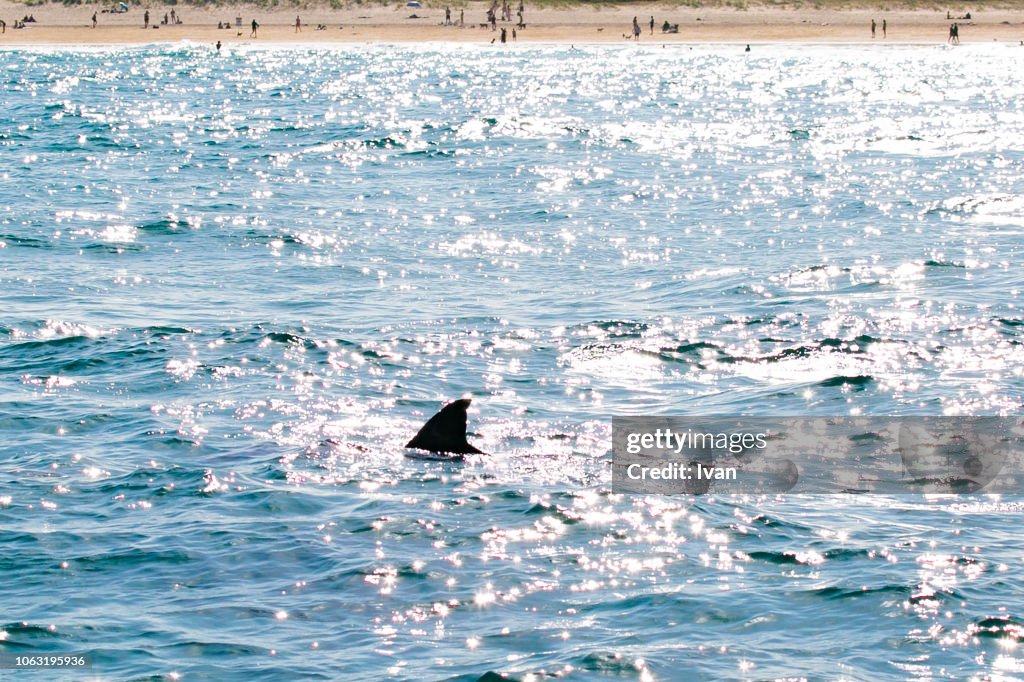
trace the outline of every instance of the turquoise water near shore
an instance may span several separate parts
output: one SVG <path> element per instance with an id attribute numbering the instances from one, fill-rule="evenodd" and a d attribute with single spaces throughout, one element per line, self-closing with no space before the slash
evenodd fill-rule
<path id="1" fill-rule="evenodd" d="M 231 49 L 168 46 L 0 51 L 0 623 L 0 652 L 90 652 L 95 665 L 87 675 L 0 671 L 2 679 L 261 680 L 690 680 L 745 679 L 941 680 L 1024 679 L 1021 499 L 992 496 L 622 496 L 610 492 L 610 417 L 614 414 L 819 415 L 1018 414 L 1024 390 L 1020 298 L 1024 237 L 1024 47 L 759 46 L 528 48 L 349 46 L 332 49 Z M 491 455 L 456 464 L 407 459 L 401 446 L 445 400 L 471 394 L 471 440 Z"/>

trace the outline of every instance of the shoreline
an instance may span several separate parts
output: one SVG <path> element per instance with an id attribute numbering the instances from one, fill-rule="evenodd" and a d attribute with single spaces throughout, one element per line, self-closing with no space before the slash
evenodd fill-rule
<path id="1" fill-rule="evenodd" d="M 53 5 L 28 6 L 0 0 L 0 18 L 8 23 L 6 32 L 0 35 L 0 46 L 66 45 L 70 46 L 166 44 L 186 41 L 214 45 L 218 40 L 225 46 L 268 44 L 421 43 L 436 42 L 500 46 L 500 29 L 506 29 L 509 44 L 654 44 L 659 45 L 712 43 L 735 44 L 799 43 L 820 44 L 934 45 L 946 43 L 950 23 L 959 23 L 961 43 L 1021 44 L 1024 39 L 1024 9 L 980 8 L 949 12 L 933 9 L 784 9 L 762 6 L 739 9 L 642 4 L 623 6 L 535 8 L 527 4 L 524 11 L 525 28 L 518 28 L 514 43 L 511 35 L 517 21 L 497 22 L 497 32 L 485 23 L 488 3 L 472 2 L 462 8 L 452 7 L 453 23 L 464 12 L 465 26 L 446 26 L 444 6 L 411 8 L 402 3 L 385 6 L 362 6 L 338 9 L 311 7 L 269 10 L 249 5 L 205 7 L 159 5 L 133 7 L 125 13 L 105 13 L 100 5 Z M 12 28 L 16 18 L 32 14 L 37 21 L 19 29 Z M 638 40 L 627 39 L 635 15 L 643 31 Z M 160 24 L 171 11 L 181 11 L 182 24 Z M 142 28 L 146 9 L 158 28 Z M 678 25 L 678 32 L 662 33 L 663 23 Z M 251 37 L 251 20 L 259 22 L 256 39 Z M 295 16 L 301 17 L 302 31 L 295 32 Z M 93 12 L 97 14 L 97 28 L 91 28 Z M 877 22 L 874 39 L 871 34 L 871 21 Z M 655 21 L 654 31 L 649 30 L 651 16 Z M 970 10 L 970 20 L 961 18 Z"/>

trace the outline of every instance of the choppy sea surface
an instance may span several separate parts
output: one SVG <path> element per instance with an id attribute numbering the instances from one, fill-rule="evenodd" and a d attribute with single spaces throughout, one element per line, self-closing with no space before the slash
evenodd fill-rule
<path id="1" fill-rule="evenodd" d="M 87 652 L 94 660 L 88 672 L 0 672 L 4 679 L 191 680 L 768 680 L 1024 680 L 1024 549 L 1021 500 L 994 496 L 626 496 L 610 491 L 610 415 L 1014 415 L 1024 394 L 1024 313 L 1020 310 L 1024 235 L 1024 47 L 834 46 L 637 46 L 496 48 L 375 46 L 277 50 L 168 46 L 0 51 L 0 653 Z M 408 459 L 401 448 L 430 413 L 459 396 L 472 396 L 471 441 L 490 454 L 459 464 Z"/>

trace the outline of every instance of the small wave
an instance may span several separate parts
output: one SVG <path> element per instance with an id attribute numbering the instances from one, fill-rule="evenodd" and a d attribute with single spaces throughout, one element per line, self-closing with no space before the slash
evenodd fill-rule
<path id="1" fill-rule="evenodd" d="M 154 221 L 139 226 L 139 230 L 152 234 L 175 234 L 179 232 L 179 221 L 168 218 Z"/>
<path id="2" fill-rule="evenodd" d="M 49 240 L 45 240 L 32 237 L 27 237 L 10 234 L 0 234 L 0 241 L 9 246 L 27 248 L 50 249 L 55 247 Z"/>
<path id="3" fill-rule="evenodd" d="M 300 346 L 309 349 L 314 348 L 318 345 L 313 341 L 298 335 L 287 332 L 269 332 L 264 337 L 266 340 L 278 343 L 295 346 Z"/>
<path id="4" fill-rule="evenodd" d="M 641 661 L 613 652 L 598 651 L 587 654 L 580 659 L 579 667 L 583 670 L 618 676 L 629 675 L 634 675 L 644 667 Z"/>
<path id="5" fill-rule="evenodd" d="M 819 386 L 826 387 L 852 386 L 863 387 L 875 380 L 871 375 L 854 375 L 850 376 L 844 375 L 840 375 L 822 381 L 818 383 Z"/>
<path id="6" fill-rule="evenodd" d="M 366 147 L 380 149 L 390 149 L 394 148 L 403 149 L 407 146 L 403 142 L 389 136 L 386 136 L 382 138 L 363 140 L 362 144 Z"/>
<path id="7" fill-rule="evenodd" d="M 865 587 L 861 588 L 844 588 L 836 586 L 832 586 L 812 591 L 818 597 L 829 600 L 842 600 L 867 596 L 890 594 L 901 596 L 909 595 L 912 591 L 908 586 L 900 585 L 887 585 L 883 586 L 870 588 Z"/>
<path id="8" fill-rule="evenodd" d="M 143 329 L 141 333 L 152 335 L 171 335 L 194 334 L 198 333 L 198 330 L 183 327 L 171 326 L 152 326 Z"/>
<path id="9" fill-rule="evenodd" d="M 1010 616 L 985 617 L 975 624 L 976 633 L 979 637 L 1001 639 L 1010 639 L 1017 642 L 1024 642 L 1024 623 L 1019 619 Z"/>
<path id="10" fill-rule="evenodd" d="M 193 560 L 193 556 L 182 550 L 149 550 L 137 548 L 133 548 L 124 551 L 83 556 L 74 558 L 69 563 L 72 569 L 87 572 L 105 572 L 127 567 L 143 566 L 147 568 L 159 564 L 169 564 L 173 565 L 188 563 Z"/>

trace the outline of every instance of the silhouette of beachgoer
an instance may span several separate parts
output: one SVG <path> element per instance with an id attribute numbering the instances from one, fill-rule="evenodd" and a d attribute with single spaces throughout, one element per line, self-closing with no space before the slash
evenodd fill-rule
<path id="1" fill-rule="evenodd" d="M 507 41 L 507 33 L 506 28 L 502 27 L 500 31 L 500 42 L 504 45 Z"/>
<path id="2" fill-rule="evenodd" d="M 301 21 L 299 16 L 296 16 L 295 23 L 295 32 L 301 32 Z"/>
<path id="3" fill-rule="evenodd" d="M 947 43 L 955 44 L 959 44 L 958 27 L 956 23 L 950 25 L 949 31 L 949 35 Z"/>
<path id="4" fill-rule="evenodd" d="M 883 38 L 887 38 L 887 20 L 883 19 L 882 26 Z"/>
<path id="5" fill-rule="evenodd" d="M 451 25 L 451 12 L 450 7 L 446 6 L 445 11 L 445 25 L 447 26 Z"/>
<path id="6" fill-rule="evenodd" d="M 144 28 L 148 28 L 149 24 L 150 17 L 150 13 L 147 9 L 144 14 Z"/>
<path id="7" fill-rule="evenodd" d="M 635 40 L 639 40 L 639 37 L 642 32 L 636 16 L 634 16 L 633 21 L 633 26 L 632 30 L 633 32 L 633 36 Z"/>
<path id="8" fill-rule="evenodd" d="M 747 44 L 745 50 L 745 52 L 750 52 L 751 50 L 751 48 L 749 44 Z"/>
<path id="9" fill-rule="evenodd" d="M 650 30 L 650 34 L 652 35 L 654 34 L 655 20 L 653 15 L 652 15 L 649 22 Z"/>
<path id="10" fill-rule="evenodd" d="M 92 28 L 96 28 L 98 20 L 96 11 L 94 12 L 92 16 Z"/>
<path id="11" fill-rule="evenodd" d="M 464 10 L 460 10 L 460 17 L 459 24 L 460 26 L 464 26 Z"/>
<path id="12" fill-rule="evenodd" d="M 2 20 L 0 20 L 0 33 L 6 33 L 6 22 Z"/>
<path id="13" fill-rule="evenodd" d="M 218 52 L 220 52 L 222 45 L 222 43 L 219 39 L 216 44 L 216 48 Z"/>
<path id="14" fill-rule="evenodd" d="M 874 19 L 872 19 L 871 22 L 871 37 L 875 39 L 876 31 L 876 23 Z"/>
<path id="15" fill-rule="evenodd" d="M 254 18 L 251 23 L 251 33 L 250 37 L 255 38 L 257 37 L 257 30 L 259 26 L 258 22 Z"/>

